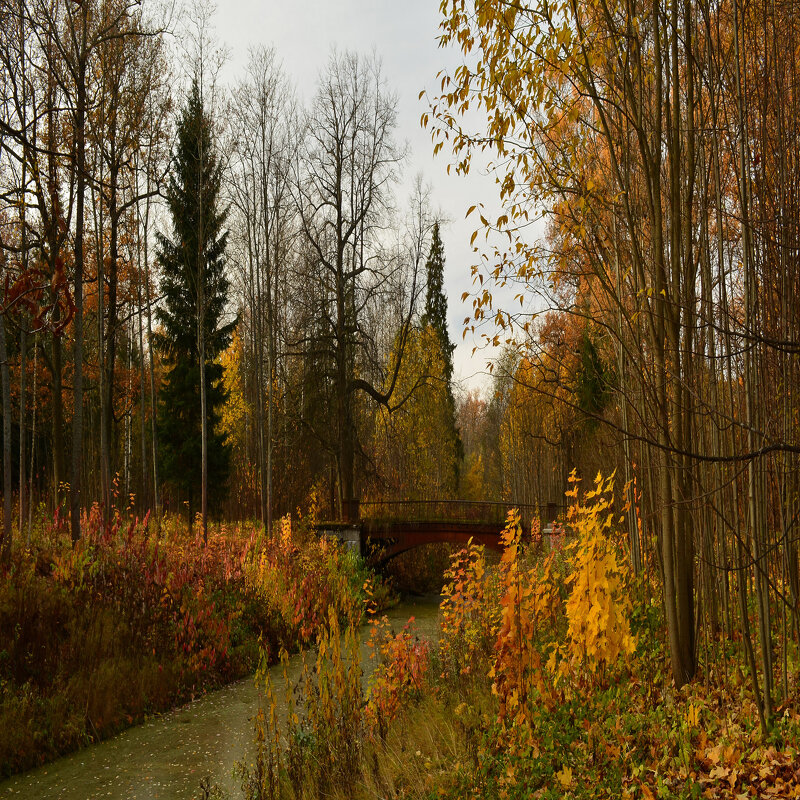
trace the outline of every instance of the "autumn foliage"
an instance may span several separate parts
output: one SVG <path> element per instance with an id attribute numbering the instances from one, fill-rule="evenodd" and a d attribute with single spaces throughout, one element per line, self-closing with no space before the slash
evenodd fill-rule
<path id="1" fill-rule="evenodd" d="M 294 649 L 330 623 L 330 613 L 352 621 L 362 615 L 364 574 L 357 562 L 334 542 L 319 541 L 301 521 L 282 520 L 279 532 L 267 537 L 258 526 L 222 525 L 212 531 L 205 546 L 175 518 L 164 519 L 157 535 L 151 520 L 117 514 L 108 527 L 98 506 L 84 520 L 86 535 L 73 549 L 63 521 L 58 517 L 40 526 L 30 551 L 15 551 L 12 570 L 0 587 L 0 635 L 5 643 L 0 661 L 0 771 L 9 773 L 112 734 L 133 722 L 249 672 L 258 661 L 260 640 L 265 658 L 274 661 L 281 649 Z"/>
<path id="2" fill-rule="evenodd" d="M 573 570 L 567 581 L 570 591 L 565 610 L 567 621 L 567 647 L 572 666 L 583 666 L 592 672 L 614 665 L 622 656 L 631 654 L 635 648 L 635 640 L 630 633 L 630 615 L 632 611 L 629 568 L 625 561 L 620 541 L 614 538 L 614 530 L 619 521 L 613 510 L 614 476 L 605 481 L 598 473 L 594 487 L 586 493 L 583 503 L 576 503 L 570 507 L 569 522 L 577 536 L 569 546 L 573 561 Z M 573 472 L 571 479 L 575 487 L 567 494 L 577 499 L 578 485 Z"/>
<path id="3" fill-rule="evenodd" d="M 372 676 L 367 709 L 367 719 L 372 735 L 385 736 L 387 727 L 399 714 L 403 707 L 420 698 L 427 681 L 431 644 L 414 634 L 414 618 L 412 617 L 399 633 L 394 633 L 385 617 L 373 624 L 368 644 L 372 650 L 371 657 L 380 659 Z"/>

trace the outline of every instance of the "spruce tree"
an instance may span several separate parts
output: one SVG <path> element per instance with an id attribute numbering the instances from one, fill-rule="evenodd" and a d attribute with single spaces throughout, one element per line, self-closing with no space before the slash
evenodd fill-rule
<path id="1" fill-rule="evenodd" d="M 610 395 L 613 376 L 601 357 L 596 345 L 588 330 L 584 330 L 581 336 L 579 351 L 580 362 L 576 371 L 574 392 L 577 399 L 577 405 L 586 415 L 585 423 L 588 430 L 592 433 L 600 423 L 598 418 L 607 405 Z"/>
<path id="2" fill-rule="evenodd" d="M 227 397 L 222 383 L 223 368 L 215 359 L 229 344 L 235 321 L 224 321 L 229 288 L 225 272 L 225 252 L 228 235 L 223 229 L 226 213 L 220 202 L 222 170 L 214 145 L 210 120 L 203 107 L 198 87 L 195 83 L 179 121 L 177 143 L 167 189 L 167 200 L 172 222 L 172 236 L 159 235 L 159 262 L 162 269 L 161 287 L 163 303 L 156 312 L 162 327 L 156 341 L 168 371 L 160 393 L 158 415 L 159 452 L 164 479 L 177 493 L 179 502 L 188 501 L 190 522 L 202 493 L 202 425 L 200 379 L 201 324 L 205 359 L 208 477 L 208 490 L 212 503 L 220 498 L 226 484 L 229 470 L 230 451 L 220 428 L 221 408 Z"/>
<path id="3" fill-rule="evenodd" d="M 427 288 L 425 310 L 421 321 L 423 328 L 430 324 L 435 331 L 440 342 L 445 361 L 448 390 L 451 391 L 451 385 L 453 369 L 452 354 L 456 346 L 450 342 L 447 324 L 447 299 L 443 289 L 444 267 L 445 261 L 443 244 L 440 237 L 439 222 L 433 225 L 431 247 L 426 265 L 427 281 Z"/>
<path id="4" fill-rule="evenodd" d="M 443 288 L 445 259 L 443 244 L 440 237 L 439 222 L 433 225 L 431 247 L 426 264 L 427 286 L 425 309 L 421 322 L 423 329 L 430 325 L 435 332 L 440 345 L 444 363 L 444 375 L 448 412 L 457 455 L 455 463 L 455 484 L 458 485 L 460 466 L 463 456 L 463 444 L 456 424 L 455 403 L 452 388 L 454 344 L 450 340 L 447 325 L 447 299 Z"/>

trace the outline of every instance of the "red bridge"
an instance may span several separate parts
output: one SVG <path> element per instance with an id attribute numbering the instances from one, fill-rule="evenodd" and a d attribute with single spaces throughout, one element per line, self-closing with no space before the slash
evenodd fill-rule
<path id="1" fill-rule="evenodd" d="M 564 510 L 552 503 L 544 506 L 506 502 L 447 500 L 414 501 L 413 500 L 361 502 L 359 506 L 359 523 L 320 523 L 317 528 L 321 535 L 337 536 L 374 564 L 382 563 L 406 551 L 422 545 L 441 542 L 465 545 L 470 539 L 492 549 L 501 550 L 500 538 L 510 508 L 519 509 L 523 536 L 530 536 L 532 519 L 540 520 L 543 528 L 555 521 Z"/>

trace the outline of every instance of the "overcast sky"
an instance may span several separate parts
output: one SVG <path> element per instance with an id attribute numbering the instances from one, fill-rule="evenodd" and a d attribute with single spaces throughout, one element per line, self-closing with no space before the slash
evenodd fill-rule
<path id="1" fill-rule="evenodd" d="M 497 194 L 493 178 L 476 174 L 465 178 L 446 174 L 447 154 L 444 150 L 434 159 L 430 134 L 420 128 L 420 116 L 428 108 L 425 100 L 418 97 L 421 90 L 436 90 L 438 72 L 458 64 L 458 53 L 438 48 L 437 39 L 439 17 L 437 0 L 300 0 L 219 0 L 215 22 L 217 35 L 228 48 L 230 59 L 226 72 L 231 79 L 244 68 L 250 47 L 260 44 L 272 45 L 288 76 L 295 85 L 301 102 L 312 98 L 319 73 L 325 68 L 332 46 L 367 54 L 374 50 L 381 59 L 389 88 L 398 95 L 398 141 L 407 141 L 410 152 L 397 202 L 404 203 L 415 174 L 420 173 L 432 189 L 432 203 L 451 221 L 442 231 L 446 260 L 445 285 L 448 295 L 450 337 L 456 344 L 455 375 L 468 389 L 485 385 L 486 352 L 472 353 L 475 341 L 470 334 L 462 340 L 463 322 L 472 307 L 461 302 L 461 294 L 471 288 L 470 266 L 475 260 L 468 241 L 475 226 L 464 218 L 469 206 L 481 201 L 496 210 Z"/>

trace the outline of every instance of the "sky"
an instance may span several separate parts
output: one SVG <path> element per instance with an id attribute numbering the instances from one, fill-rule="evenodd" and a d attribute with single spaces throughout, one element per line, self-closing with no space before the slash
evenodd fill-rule
<path id="1" fill-rule="evenodd" d="M 419 173 L 432 190 L 432 206 L 450 222 L 441 230 L 446 259 L 445 286 L 448 296 L 448 321 L 451 339 L 456 345 L 454 356 L 455 377 L 464 389 L 485 389 L 489 382 L 485 364 L 490 354 L 485 349 L 472 354 L 477 341 L 470 332 L 463 338 L 464 320 L 471 312 L 471 301 L 462 302 L 462 294 L 472 288 L 470 267 L 477 260 L 469 243 L 475 225 L 464 217 L 469 207 L 480 202 L 499 214 L 498 191 L 493 177 L 476 172 L 466 177 L 447 174 L 448 153 L 445 148 L 434 158 L 430 132 L 420 128 L 420 117 L 428 108 L 427 100 L 418 98 L 422 89 L 434 93 L 438 87 L 437 75 L 443 68 L 451 71 L 459 62 L 459 53 L 438 47 L 439 0 L 296 0 L 219 0 L 215 22 L 217 38 L 228 48 L 227 79 L 233 79 L 244 70 L 250 47 L 261 45 L 273 46 L 290 80 L 294 83 L 300 102 L 310 100 L 333 47 L 368 54 L 375 52 L 381 60 L 388 88 L 398 96 L 398 119 L 397 140 L 408 144 L 409 156 L 404 169 L 404 181 L 398 188 L 398 203 L 410 196 L 413 179 Z"/>

